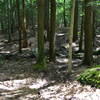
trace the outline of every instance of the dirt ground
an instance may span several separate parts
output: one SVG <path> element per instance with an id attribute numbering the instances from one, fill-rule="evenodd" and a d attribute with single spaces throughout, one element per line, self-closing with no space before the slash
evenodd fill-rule
<path id="1" fill-rule="evenodd" d="M 77 82 L 76 78 L 88 67 L 84 65 L 82 65 L 83 55 L 84 54 L 76 55 L 73 59 L 73 70 L 71 75 L 69 77 L 66 73 L 67 69 L 67 65 L 68 59 L 66 58 L 67 54 L 67 50 L 63 48 L 58 50 L 57 49 L 58 54 L 57 52 L 56 62 L 47 64 L 47 71 L 34 71 L 33 69 L 34 65 L 36 62 L 36 58 L 33 54 L 30 47 L 23 49 L 23 50 L 22 54 L 19 54 L 18 51 L 18 44 L 17 42 L 7 43 L 4 39 L 3 41 L 3 37 L 1 35 L 0 44 L 0 100 L 100 100 L 100 89 L 97 89 L 88 85 L 89 86 L 85 85 L 84 86 L 78 82 Z M 99 64 L 100 64 L 100 55 L 96 55 L 98 56 L 94 56 L 94 65 Z M 66 36 L 60 35 L 57 37 L 62 40 L 64 40 L 64 37 Z M 60 49 L 63 43 L 64 45 L 64 41 L 60 41 L 63 42 L 55 44 L 60 46 Z M 99 38 L 97 40 L 98 47 L 99 47 L 100 41 L 99 42 L 100 38 L 98 35 Z M 74 46 L 77 48 L 77 45 Z"/>

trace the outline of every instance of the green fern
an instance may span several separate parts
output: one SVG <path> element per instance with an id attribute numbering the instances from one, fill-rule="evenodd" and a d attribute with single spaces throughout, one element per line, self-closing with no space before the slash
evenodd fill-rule
<path id="1" fill-rule="evenodd" d="M 81 82 L 82 84 L 86 84 L 96 87 L 100 88 L 100 65 L 98 65 L 94 67 L 88 69 L 77 78 L 77 80 Z"/>

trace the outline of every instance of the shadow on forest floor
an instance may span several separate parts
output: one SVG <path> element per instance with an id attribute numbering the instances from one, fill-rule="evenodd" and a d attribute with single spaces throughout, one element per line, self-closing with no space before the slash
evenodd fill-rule
<path id="1" fill-rule="evenodd" d="M 0 44 L 0 87 L 0 100 L 80 100 L 82 99 L 76 99 L 82 96 L 83 96 L 83 98 L 86 96 L 90 96 L 91 99 L 87 99 L 85 98 L 85 100 L 100 100 L 100 89 L 98 89 L 88 86 L 84 86 L 79 83 L 75 80 L 77 76 L 79 76 L 81 72 L 83 72 L 86 68 L 86 66 L 82 65 L 82 57 L 80 58 L 73 58 L 73 71 L 71 75 L 72 76 L 67 76 L 66 72 L 67 70 L 67 66 L 68 58 L 67 60 L 66 56 L 57 56 L 56 62 L 54 63 L 50 63 L 47 65 L 48 67 L 47 71 L 42 72 L 36 71 L 33 70 L 34 65 L 36 62 L 36 57 L 35 59 L 33 55 L 32 57 L 32 52 L 28 49 L 23 51 L 23 52 L 24 53 L 20 54 L 15 51 L 18 50 L 18 44 L 16 43 L 5 43 L 1 41 Z M 95 62 L 96 64 L 100 64 L 100 56 L 99 56 L 95 58 Z M 95 96 L 96 99 L 93 99 Z M 58 45 L 60 45 L 59 42 Z"/>

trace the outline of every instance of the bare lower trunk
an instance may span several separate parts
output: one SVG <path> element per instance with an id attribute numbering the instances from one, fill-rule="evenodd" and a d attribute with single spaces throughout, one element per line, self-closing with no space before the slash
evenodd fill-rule
<path id="1" fill-rule="evenodd" d="M 17 10 L 18 22 L 18 27 L 19 39 L 19 52 L 21 53 L 22 52 L 21 49 L 22 48 L 21 41 L 22 37 L 21 36 L 21 29 L 20 16 L 20 11 L 19 4 L 19 0 L 16 0 L 16 6 Z"/>
<path id="2" fill-rule="evenodd" d="M 27 47 L 28 43 L 27 42 L 27 37 L 26 26 L 26 22 L 25 9 L 25 0 L 22 0 L 22 38 L 23 38 L 22 42 L 22 46 L 23 48 Z"/>
<path id="3" fill-rule="evenodd" d="M 55 35 L 56 21 L 56 1 L 54 0 L 50 0 L 51 2 L 51 10 L 50 23 L 50 38 L 49 43 L 50 41 L 49 48 L 49 53 L 50 61 L 54 61 L 55 59 Z"/>
<path id="4" fill-rule="evenodd" d="M 93 55 L 92 57 L 93 51 L 93 34 L 92 27 L 93 29 L 92 24 L 92 19 L 93 21 L 92 16 L 92 10 L 90 5 L 87 5 L 92 1 L 90 0 L 85 0 L 85 19 L 84 23 L 85 21 L 84 25 L 85 37 L 85 52 L 84 63 L 87 65 L 91 65 L 93 62 Z"/>
<path id="5" fill-rule="evenodd" d="M 73 0 L 72 6 L 73 5 L 72 9 L 71 18 L 70 28 L 69 37 L 69 55 L 68 68 L 68 73 L 70 74 L 72 70 L 72 50 L 73 36 L 73 31 L 74 23 L 74 19 L 75 11 L 74 13 L 75 5 L 75 0 Z"/>
<path id="6" fill-rule="evenodd" d="M 38 59 L 37 63 L 44 65 L 44 58 L 45 60 L 44 53 L 44 0 L 38 0 Z"/>

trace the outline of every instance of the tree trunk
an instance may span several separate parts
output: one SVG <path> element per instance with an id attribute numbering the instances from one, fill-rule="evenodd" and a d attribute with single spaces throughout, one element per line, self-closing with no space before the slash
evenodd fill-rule
<path id="1" fill-rule="evenodd" d="M 74 22 L 75 18 L 74 20 L 75 10 L 75 1 L 77 0 L 73 0 L 72 3 L 72 7 L 71 20 L 70 26 L 69 39 L 69 55 L 68 68 L 68 74 L 70 74 L 72 70 L 72 50 L 73 36 L 73 32 L 74 26 Z"/>
<path id="2" fill-rule="evenodd" d="M 33 0 L 30 0 L 30 3 L 31 13 L 32 11 L 31 16 L 31 20 L 29 22 L 31 21 L 32 30 L 34 31 L 34 17 L 33 13 L 34 15 L 33 11 L 34 7 L 33 6 Z"/>
<path id="3" fill-rule="evenodd" d="M 80 52 L 83 51 L 83 42 L 84 30 L 84 16 L 82 16 L 82 20 L 81 27 L 80 39 L 79 44 L 79 50 Z"/>
<path id="4" fill-rule="evenodd" d="M 78 0 L 75 0 L 75 7 L 74 11 L 75 9 L 74 13 L 75 11 L 74 15 L 75 13 L 74 18 L 74 24 L 73 29 L 74 27 L 73 32 L 73 40 L 74 42 L 79 38 L 77 37 L 78 33 Z"/>
<path id="5" fill-rule="evenodd" d="M 63 11 L 64 23 L 64 27 L 68 26 L 67 25 L 66 20 L 66 4 L 65 0 L 64 0 Z"/>
<path id="6" fill-rule="evenodd" d="M 37 63 L 40 64 L 42 64 L 43 67 L 45 63 L 44 48 L 44 0 L 39 0 L 37 1 L 38 7 L 38 59 Z"/>
<path id="7" fill-rule="evenodd" d="M 93 34 L 92 27 L 93 29 L 92 24 L 92 19 L 93 21 L 92 16 L 92 12 L 91 5 L 88 4 L 92 1 L 90 0 L 85 0 L 85 19 L 84 24 L 85 38 L 85 49 L 84 62 L 86 65 L 91 65 L 93 62 L 93 55 L 92 57 L 93 51 Z"/>
<path id="8" fill-rule="evenodd" d="M 56 21 L 56 1 L 54 0 L 50 0 L 51 6 L 50 20 L 50 39 L 49 43 L 50 41 L 49 48 L 49 53 L 50 61 L 54 61 L 55 59 L 55 35 Z"/>
<path id="9" fill-rule="evenodd" d="M 27 37 L 26 26 L 26 22 L 25 9 L 25 0 L 22 0 L 22 47 L 25 48 L 26 48 L 28 44 L 27 41 Z"/>
<path id="10" fill-rule="evenodd" d="M 49 42 L 50 33 L 49 32 L 49 4 L 50 0 L 45 0 L 45 14 L 44 27 L 47 33 L 47 37 L 46 37 Z"/>
<path id="11" fill-rule="evenodd" d="M 8 1 L 7 9 L 8 7 L 8 42 L 11 42 L 12 38 L 11 37 L 11 1 L 8 0 L 7 3 Z"/>
<path id="12" fill-rule="evenodd" d="M 83 42 L 85 41 L 83 41 L 84 31 L 84 15 L 82 15 L 81 24 L 81 30 L 80 37 L 79 46 L 79 50 L 80 52 L 83 51 L 84 47 L 83 48 L 84 44 Z M 82 1 L 82 13 L 84 13 L 84 1 Z"/>
<path id="13" fill-rule="evenodd" d="M 93 15 L 92 14 L 93 18 L 93 23 L 92 21 L 93 28 L 93 46 L 95 50 L 96 47 L 96 32 L 95 31 L 96 27 L 95 22 L 95 12 L 92 13 Z"/>
<path id="14" fill-rule="evenodd" d="M 22 37 L 21 36 L 21 26 L 20 15 L 20 11 L 19 0 L 16 0 L 16 6 L 17 10 L 18 22 L 18 26 L 19 38 L 19 52 L 21 53 L 22 52 L 21 49 L 22 48 L 21 41 Z"/>

